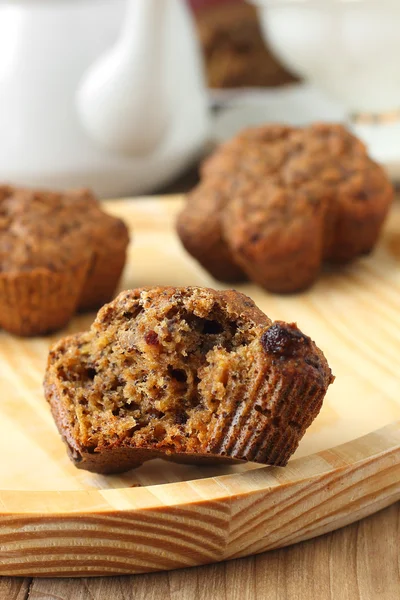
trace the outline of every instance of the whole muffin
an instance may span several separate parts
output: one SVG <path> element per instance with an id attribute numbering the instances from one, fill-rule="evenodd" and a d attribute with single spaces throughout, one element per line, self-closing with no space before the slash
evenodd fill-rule
<path id="1" fill-rule="evenodd" d="M 3 186 L 0 189 L 0 327 L 14 334 L 25 336 L 44 334 L 63 327 L 77 309 L 87 310 L 97 308 L 111 299 L 124 266 L 129 238 L 127 228 L 123 222 L 103 212 L 94 196 L 88 190 L 65 192 L 36 191 Z"/>
<path id="2" fill-rule="evenodd" d="M 249 298 L 235 291 L 218 292 L 204 287 L 139 289 L 123 292 L 112 302 L 101 309 L 90 331 L 65 338 L 51 348 L 44 384 L 44 390 L 60 433 L 77 467 L 100 473 L 109 473 L 125 471 L 155 457 L 187 462 L 247 460 L 268 464 L 285 465 L 308 427 L 319 412 L 326 391 L 333 378 L 325 357 L 312 340 L 300 331 L 295 324 L 272 323 Z"/>
<path id="3" fill-rule="evenodd" d="M 314 124 L 305 128 L 271 125 L 246 130 L 218 149 L 202 166 L 200 183 L 190 195 L 186 206 L 178 218 L 177 229 L 185 248 L 217 278 L 223 281 L 232 281 L 236 272 L 238 281 L 244 275 L 273 292 L 295 292 L 305 289 L 315 281 L 324 262 L 345 263 L 373 249 L 393 198 L 393 188 L 383 169 L 368 156 L 365 145 L 339 124 Z M 212 229 L 211 242 L 204 239 Z"/>

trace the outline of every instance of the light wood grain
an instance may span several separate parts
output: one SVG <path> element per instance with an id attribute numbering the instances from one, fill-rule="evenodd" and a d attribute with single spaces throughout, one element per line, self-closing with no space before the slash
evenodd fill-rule
<path id="1" fill-rule="evenodd" d="M 37 579 L 33 581 L 28 600 L 160 600 L 265 600 L 398 600 L 400 587 L 399 556 L 398 549 L 400 506 L 397 504 L 364 520 L 332 533 L 291 547 L 225 563 L 171 572 L 124 577 L 68 579 Z M 4 596 L 0 595 L 1 600 L 13 600 L 14 596 Z"/>
<path id="2" fill-rule="evenodd" d="M 28 600 L 31 584 L 32 582 L 30 578 L 16 578 L 2 577 L 0 580 L 0 600 Z"/>
<path id="3" fill-rule="evenodd" d="M 305 437 L 294 460 L 284 469 L 257 466 L 205 468 L 165 464 L 159 461 L 121 476 L 103 477 L 76 470 L 69 461 L 43 397 L 41 383 L 50 339 L 20 340 L 0 333 L 0 455 L 8 459 L 0 461 L 0 575 L 89 575 L 133 573 L 198 565 L 258 553 L 319 535 L 352 522 L 400 499 L 400 386 L 397 371 L 400 346 L 400 233 L 400 210 L 396 209 L 376 253 L 341 271 L 325 273 L 313 289 L 301 295 L 288 297 L 271 296 L 253 285 L 240 286 L 274 319 L 295 320 L 324 350 L 338 379 L 327 396 L 322 412 Z M 109 210 L 124 217 L 135 231 L 122 288 L 161 284 L 218 286 L 183 251 L 173 231 L 173 222 L 182 200 L 178 198 L 109 203 Z M 76 317 L 67 331 L 75 331 L 89 326 L 94 315 Z"/>

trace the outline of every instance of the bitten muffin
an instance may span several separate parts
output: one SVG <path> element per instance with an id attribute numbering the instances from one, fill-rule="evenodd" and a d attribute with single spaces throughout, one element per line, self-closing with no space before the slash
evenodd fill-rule
<path id="1" fill-rule="evenodd" d="M 256 8 L 246 3 L 235 0 L 206 6 L 194 13 L 205 61 L 208 83 L 211 88 L 221 88 L 278 86 L 295 81 L 295 77 L 286 70 L 265 43 Z"/>
<path id="2" fill-rule="evenodd" d="M 43 334 L 64 327 L 76 310 L 95 309 L 111 299 L 124 266 L 129 238 L 127 228 L 123 222 L 103 212 L 94 196 L 86 190 L 61 193 L 46 191 L 38 191 L 2 186 L 0 190 L 0 327 L 14 334 L 27 336 Z"/>
<path id="3" fill-rule="evenodd" d="M 178 218 L 177 229 L 184 246 L 213 276 L 224 281 L 232 281 L 246 276 L 271 291 L 280 293 L 301 291 L 311 285 L 317 277 L 324 262 L 345 263 L 373 249 L 393 198 L 393 188 L 383 169 L 368 156 L 365 146 L 341 125 L 331 124 L 314 124 L 304 128 L 275 125 L 247 129 L 230 141 L 220 147 L 202 166 L 200 183 L 189 196 L 186 206 Z"/>
<path id="4" fill-rule="evenodd" d="M 153 458 L 160 457 L 182 462 L 247 461 L 278 465 L 285 465 L 308 427 L 319 412 L 327 389 L 333 378 L 325 357 L 312 340 L 292 324 L 271 321 L 249 298 L 235 291 L 218 292 L 204 287 L 139 289 L 123 292 L 112 302 L 101 309 L 90 331 L 65 338 L 51 348 L 44 383 L 44 390 L 58 428 L 72 459 L 78 468 L 100 473 L 122 472 Z"/>

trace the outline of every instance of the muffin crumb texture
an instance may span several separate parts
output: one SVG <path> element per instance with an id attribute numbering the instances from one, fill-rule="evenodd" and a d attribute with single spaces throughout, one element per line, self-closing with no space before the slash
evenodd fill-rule
<path id="1" fill-rule="evenodd" d="M 111 303 L 101 309 L 90 331 L 65 338 L 51 348 L 44 386 L 56 423 L 77 467 L 101 473 L 121 472 L 137 466 L 146 460 L 157 457 L 187 462 L 228 461 L 241 460 L 280 465 L 285 465 L 297 446 L 306 429 L 319 412 L 326 390 L 333 379 L 324 355 L 294 324 L 273 323 L 245 296 L 234 291 L 218 292 L 210 289 L 190 287 L 186 288 L 155 288 L 123 292 Z"/>
<path id="2" fill-rule="evenodd" d="M 233 282 L 249 279 L 274 293 L 289 293 L 304 290 L 315 282 L 324 263 L 342 264 L 371 252 L 375 245 L 393 198 L 393 188 L 383 169 L 368 156 L 365 146 L 341 125 L 317 123 L 303 128 L 273 125 L 247 129 L 219 148 L 202 166 L 200 183 L 189 195 L 186 205 L 178 218 L 177 229 L 183 245 L 216 279 Z"/>

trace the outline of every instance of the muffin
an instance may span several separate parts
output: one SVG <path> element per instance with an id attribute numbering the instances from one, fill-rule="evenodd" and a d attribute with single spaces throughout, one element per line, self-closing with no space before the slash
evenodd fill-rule
<path id="1" fill-rule="evenodd" d="M 272 292 L 283 293 L 302 291 L 316 280 L 324 262 L 346 263 L 361 255 L 368 254 L 373 249 L 393 198 L 393 188 L 383 169 L 368 156 L 365 145 L 339 124 L 314 124 L 304 128 L 273 125 L 247 129 L 218 149 L 202 166 L 200 183 L 189 196 L 185 207 L 178 218 L 177 229 L 183 245 L 213 276 L 224 281 L 233 281 L 232 273 L 239 280 L 245 276 Z"/>
<path id="2" fill-rule="evenodd" d="M 246 3 L 235 0 L 217 5 L 206 6 L 197 11 L 195 15 L 199 37 L 204 56 L 209 88 L 262 87 L 277 86 L 295 81 L 295 77 L 285 69 L 266 44 L 264 40 L 256 8 Z"/>
<path id="3" fill-rule="evenodd" d="M 100 473 L 117 473 L 136 467 L 147 460 L 158 457 L 184 462 L 253 461 L 265 464 L 285 465 L 308 427 L 319 412 L 326 391 L 333 378 L 325 357 L 312 340 L 293 324 L 271 321 L 249 298 L 235 291 L 215 291 L 206 287 L 140 289 L 122 292 L 115 300 L 101 309 L 90 330 L 59 341 L 50 351 L 44 383 L 44 390 L 58 428 L 73 461 L 78 468 Z"/>
<path id="4" fill-rule="evenodd" d="M 0 327 L 12 333 L 23 336 L 39 335 L 62 328 L 69 320 L 76 310 L 88 310 L 97 308 L 112 298 L 125 263 L 126 250 L 129 240 L 127 228 L 122 221 L 104 213 L 94 196 L 87 190 L 66 192 L 35 191 L 2 186 L 0 190 Z"/>
<path id="5" fill-rule="evenodd" d="M 221 227 L 220 223 L 229 193 L 229 182 L 211 178 L 206 180 L 201 184 L 188 196 L 186 208 L 179 219 L 177 225 L 177 231 L 187 251 L 194 256 L 211 275 L 216 279 L 227 282 L 238 282 L 246 279 L 244 272 L 235 262 L 233 254 L 221 235 Z"/>

